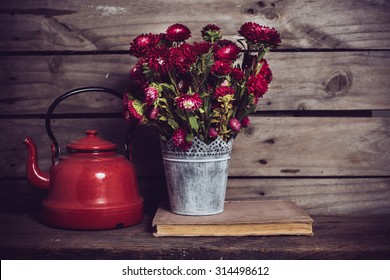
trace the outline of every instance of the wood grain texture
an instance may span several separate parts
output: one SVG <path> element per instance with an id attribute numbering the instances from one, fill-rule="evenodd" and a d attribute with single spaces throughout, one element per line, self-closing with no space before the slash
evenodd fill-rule
<path id="1" fill-rule="evenodd" d="M 26 152 L 21 142 L 27 134 L 37 142 L 42 169 L 48 169 L 50 165 L 50 141 L 45 132 L 43 116 L 51 102 L 62 93 L 78 87 L 100 86 L 126 92 L 129 84 L 129 70 L 137 61 L 126 54 L 131 40 L 141 33 L 163 33 L 169 25 L 178 22 L 185 24 L 193 31 L 190 41 L 200 41 L 200 29 L 208 23 L 215 23 L 221 27 L 226 39 L 236 40 L 238 27 L 248 20 L 277 28 L 282 38 L 282 45 L 279 51 L 269 53 L 268 58 L 274 77 L 268 94 L 261 100 L 258 110 L 267 112 L 252 117 L 252 127 L 236 139 L 230 167 L 230 177 L 227 198 L 232 200 L 247 199 L 292 199 L 313 215 L 334 214 L 389 214 L 390 142 L 390 100 L 388 90 L 390 86 L 390 5 L 387 1 L 367 0 L 345 1 L 328 0 L 254 1 L 177 0 L 169 1 L 135 0 L 36 1 L 0 1 L 0 16 L 0 184 L 7 184 L 0 194 L 2 211 L 18 213 L 39 209 L 39 201 L 44 194 L 30 189 L 24 180 Z M 279 248 L 264 247 L 267 251 L 252 246 L 258 240 L 250 240 L 240 249 L 241 242 L 233 241 L 234 249 L 221 252 L 231 258 L 251 257 L 258 258 L 306 257 L 311 258 L 329 257 L 364 258 L 371 256 L 389 256 L 388 243 L 382 248 L 373 240 L 366 241 L 369 234 L 373 233 L 379 238 L 389 232 L 387 227 L 369 220 L 326 220 L 319 227 L 321 245 L 293 242 L 293 246 L 289 248 L 289 239 L 278 240 L 283 246 Z M 151 242 L 157 247 L 148 247 L 147 223 L 134 231 L 128 231 L 126 237 L 140 237 L 140 245 L 135 249 L 108 248 L 104 237 L 97 237 L 96 244 L 101 244 L 83 251 L 80 244 L 88 239 L 81 235 L 66 236 L 67 243 L 53 248 L 49 242 L 36 239 L 43 247 L 37 248 L 25 241 L 13 252 L 12 245 L 4 248 L 19 258 L 26 252 L 35 256 L 74 256 L 78 252 L 86 258 L 94 254 L 98 257 L 109 253 L 111 258 L 128 256 L 138 258 L 154 256 L 172 258 L 219 256 L 225 242 L 208 239 L 206 249 L 197 249 L 202 244 L 189 245 L 188 241 L 182 241 L 170 250 L 171 244 L 163 245 Z M 141 191 L 152 210 L 166 195 L 163 168 L 158 140 L 151 129 L 140 127 L 135 130 L 133 157 L 141 182 Z M 123 120 L 112 118 L 74 119 L 57 119 L 53 121 L 53 129 L 62 146 L 82 136 L 84 130 L 94 128 L 99 130 L 102 137 L 122 146 L 127 127 Z M 121 101 L 108 94 L 78 95 L 63 102 L 54 113 L 121 113 Z M 1 219 L 11 225 L 25 224 L 34 228 L 34 218 L 11 216 Z M 314 111 L 302 115 L 317 117 L 290 117 L 304 110 Z M 373 112 L 374 118 L 356 117 L 361 110 L 368 116 Z M 357 237 L 360 228 L 365 228 L 366 236 Z M 114 234 L 109 237 L 116 241 L 125 239 Z M 42 234 L 48 238 L 53 232 L 44 230 Z M 346 246 L 351 238 L 356 238 L 356 242 Z M 182 248 L 192 253 L 184 257 Z M 363 241 L 369 242 L 366 247 L 359 247 Z M 311 249 L 299 249 L 305 244 Z M 36 235 L 43 230 L 36 228 Z"/>
<path id="2" fill-rule="evenodd" d="M 55 229 L 42 225 L 38 215 L 0 213 L 0 259 L 122 259 L 225 259 L 343 259 L 390 259 L 390 242 L 388 236 L 390 229 L 389 216 L 364 216 L 360 217 L 348 216 L 314 216 L 314 237 L 309 237 L 286 236 L 264 237 L 180 238 L 156 238 L 151 236 L 151 216 L 146 216 L 141 224 L 128 228 L 117 230 L 93 231 L 74 231 Z"/>
<path id="3" fill-rule="evenodd" d="M 346 52 L 330 53 L 314 52 L 292 53 L 270 53 L 268 59 L 274 78 L 270 85 L 269 91 L 260 102 L 257 110 L 384 110 L 390 109 L 390 99 L 388 91 L 390 84 L 388 77 L 390 72 L 390 52 L 384 52 Z"/>
<path id="4" fill-rule="evenodd" d="M 228 184 L 226 199 L 231 200 L 260 200 L 285 199 L 294 201 L 296 203 L 311 215 L 348 215 L 346 214 L 359 215 L 390 214 L 390 178 L 324 178 L 318 179 L 308 178 L 304 179 L 298 178 L 276 178 L 272 179 L 262 178 L 253 178 L 251 179 L 229 179 Z"/>
<path id="5" fill-rule="evenodd" d="M 306 178 L 277 178 L 273 179 L 261 178 L 242 179 L 232 178 L 228 180 L 226 200 L 289 200 L 293 201 L 311 215 L 367 215 L 390 214 L 390 178 L 324 178 L 320 179 Z M 26 179 L 17 179 L 7 180 L 1 179 L 0 184 L 0 212 L 21 213 L 36 213 L 40 211 L 41 201 L 46 192 L 34 189 L 28 184 Z M 161 177 L 143 177 L 138 179 L 139 189 L 145 203 L 145 212 L 153 215 L 161 201 L 168 201 L 165 179 Z"/>
<path id="6" fill-rule="evenodd" d="M 246 0 L 234 1 L 222 1 L 206 0 L 191 2 L 181 0 L 167 1 L 139 0 L 130 2 L 117 0 L 113 1 L 89 0 L 81 2 L 68 0 L 59 2 L 22 0 L 11 2 L 3 1 L 0 5 L 0 16 L 1 36 L 0 49 L 4 51 L 81 50 L 127 50 L 130 39 L 141 33 L 163 33 L 169 25 L 178 22 L 186 24 L 194 31 L 192 39 L 199 40 L 199 30 L 208 23 L 220 24 L 227 39 L 234 39 L 240 25 L 249 20 L 275 27 L 279 30 L 283 39 L 282 48 L 323 48 L 327 49 L 348 48 L 388 48 L 390 8 L 388 1 L 371 1 L 367 0 L 351 1 L 322 0 L 318 1 L 250 1 Z"/>
<path id="7" fill-rule="evenodd" d="M 0 108 L 2 114 L 44 114 L 54 99 L 66 92 L 75 88 L 93 86 L 112 88 L 120 92 L 125 92 L 129 84 L 130 56 L 125 55 L 119 56 L 97 56 L 35 56 L 3 57 L 1 61 Z M 74 112 L 122 112 L 121 101 L 110 95 L 102 93 L 84 93 L 68 99 L 60 104 L 55 112 L 69 113 Z"/>
<path id="8" fill-rule="evenodd" d="M 307 53 L 272 53 L 268 56 L 274 77 L 269 90 L 258 106 L 259 111 L 288 110 L 383 110 L 390 109 L 390 100 L 388 90 L 390 83 L 388 76 L 390 72 L 390 52 L 384 52 Z M 90 86 L 98 86 L 111 88 L 121 92 L 126 92 L 130 83 L 128 72 L 136 61 L 128 55 L 78 55 L 76 56 L 5 56 L 0 61 L 0 114 L 44 114 L 52 101 L 61 94 L 74 88 Z M 77 97 L 70 98 L 59 107 L 55 112 L 121 112 L 121 103 L 111 96 L 103 94 L 94 94 L 88 95 L 82 94 Z"/>
<path id="9" fill-rule="evenodd" d="M 389 162 L 390 140 L 389 133 L 390 120 L 385 118 L 287 118 L 252 118 L 253 125 L 248 134 L 240 134 L 234 142 L 230 169 L 230 174 L 234 176 L 386 176 L 390 175 Z"/>
<path id="10" fill-rule="evenodd" d="M 300 177 L 305 176 L 390 176 L 390 142 L 390 119 L 386 118 L 296 118 L 252 117 L 252 127 L 245 133 L 241 133 L 234 142 L 229 171 L 230 176 L 275 176 L 279 177 L 290 176 Z M 50 165 L 51 159 L 49 150 L 50 142 L 45 132 L 43 120 L 9 119 L 11 120 L 0 120 L 0 132 L 3 136 L 7 132 L 8 137 L 0 139 L 1 154 L 0 173 L 2 177 L 15 176 L 24 176 L 24 163 L 26 155 L 25 147 L 20 143 L 27 134 L 37 141 L 42 166 L 46 168 Z M 127 130 L 125 122 L 121 119 L 94 119 L 90 120 L 57 120 L 53 127 L 62 146 L 71 141 L 82 137 L 84 131 L 93 128 L 98 129 L 103 137 L 118 144 L 122 143 Z M 163 176 L 163 170 L 160 152 L 159 141 L 153 131 L 141 126 L 134 134 L 134 160 L 139 176 Z"/>

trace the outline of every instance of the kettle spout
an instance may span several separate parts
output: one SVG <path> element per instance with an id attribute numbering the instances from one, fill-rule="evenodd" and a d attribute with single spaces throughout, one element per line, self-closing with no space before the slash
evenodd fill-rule
<path id="1" fill-rule="evenodd" d="M 35 143 L 33 142 L 31 138 L 28 137 L 27 136 L 23 142 L 26 146 L 28 151 L 28 155 L 26 165 L 26 170 L 27 178 L 30 184 L 35 187 L 39 189 L 45 190 L 49 189 L 49 184 L 50 178 L 49 173 L 43 171 L 39 168 L 38 163 L 37 151 Z"/>

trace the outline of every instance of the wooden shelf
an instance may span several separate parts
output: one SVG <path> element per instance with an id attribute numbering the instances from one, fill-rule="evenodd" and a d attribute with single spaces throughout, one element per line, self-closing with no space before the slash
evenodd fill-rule
<path id="1" fill-rule="evenodd" d="M 0 213 L 0 259 L 390 259 L 390 216 L 314 216 L 314 236 L 235 237 L 191 238 L 186 237 L 180 238 L 152 237 L 151 219 L 153 215 L 147 215 L 141 224 L 128 228 L 112 230 L 92 231 L 78 231 L 57 229 L 45 226 L 40 221 L 38 214 L 8 213 Z"/>

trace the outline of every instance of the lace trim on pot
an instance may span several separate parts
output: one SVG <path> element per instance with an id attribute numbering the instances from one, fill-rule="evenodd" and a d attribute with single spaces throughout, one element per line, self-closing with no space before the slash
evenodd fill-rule
<path id="1" fill-rule="evenodd" d="M 174 145 L 172 138 L 167 142 L 161 142 L 162 155 L 164 159 L 195 159 L 218 158 L 230 158 L 233 142 L 233 140 L 226 142 L 219 137 L 208 145 L 196 137 L 193 138 L 191 149 L 184 151 Z"/>

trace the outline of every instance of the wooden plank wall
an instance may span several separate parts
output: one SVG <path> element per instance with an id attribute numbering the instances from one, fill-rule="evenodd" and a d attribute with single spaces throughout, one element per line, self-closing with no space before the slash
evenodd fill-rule
<path id="1" fill-rule="evenodd" d="M 128 55 L 129 42 L 138 34 L 150 32 L 159 33 L 165 31 L 167 26 L 176 22 L 186 24 L 193 32 L 192 40 L 200 40 L 199 31 L 205 24 L 214 23 L 222 27 L 225 38 L 234 40 L 239 26 L 248 20 L 277 28 L 282 38 L 282 47 L 267 56 L 275 77 L 267 96 L 262 100 L 257 112 L 252 118 L 253 127 L 235 140 L 231 165 L 227 199 L 292 199 L 313 214 L 365 214 L 390 213 L 390 10 L 390 2 L 382 0 L 364 0 L 348 1 L 326 0 L 223 1 L 207 0 L 193 1 L 173 0 L 169 1 L 139 0 L 31 1 L 21 0 L 0 2 L 0 160 L 1 210 L 6 211 L 29 211 L 38 209 L 41 193 L 30 188 L 25 181 L 24 164 L 26 153 L 21 142 L 29 134 L 37 141 L 42 169 L 50 166 L 49 140 L 44 129 L 44 115 L 50 103 L 59 95 L 73 88 L 88 86 L 102 86 L 125 92 L 129 83 L 128 73 L 135 60 Z M 120 100 L 101 94 L 73 97 L 64 103 L 54 112 L 63 114 L 53 121 L 53 128 L 61 144 L 80 137 L 84 129 L 97 128 L 103 137 L 120 144 L 126 132 L 126 124 L 119 118 L 74 118 L 74 113 L 105 112 L 120 112 Z M 148 204 L 153 205 L 166 196 L 158 141 L 151 129 L 139 127 L 134 134 L 134 159 L 140 180 L 140 189 Z"/>

